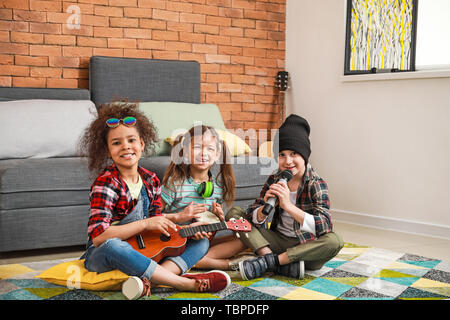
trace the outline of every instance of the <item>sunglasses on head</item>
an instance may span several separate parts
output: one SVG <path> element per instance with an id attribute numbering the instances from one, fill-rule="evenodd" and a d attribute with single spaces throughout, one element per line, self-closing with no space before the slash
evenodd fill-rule
<path id="1" fill-rule="evenodd" d="M 122 119 L 115 118 L 111 118 L 106 121 L 106 125 L 111 128 L 115 128 L 115 127 L 119 126 L 120 122 L 127 126 L 134 126 L 136 123 L 136 118 L 131 116 L 128 116 Z"/>

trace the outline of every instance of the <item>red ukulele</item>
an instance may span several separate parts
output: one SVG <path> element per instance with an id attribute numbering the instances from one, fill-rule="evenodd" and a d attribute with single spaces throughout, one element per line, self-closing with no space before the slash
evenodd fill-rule
<path id="1" fill-rule="evenodd" d="M 234 231 L 251 232 L 251 224 L 247 221 L 243 219 L 231 219 L 226 222 L 221 222 L 193 227 L 179 228 L 177 231 L 169 230 L 170 236 L 166 236 L 158 231 L 147 231 L 134 237 L 127 239 L 127 241 L 134 249 L 155 261 L 158 262 L 163 258 L 167 256 L 179 256 L 184 252 L 187 238 L 193 236 L 198 232 L 211 232 L 228 229 Z"/>

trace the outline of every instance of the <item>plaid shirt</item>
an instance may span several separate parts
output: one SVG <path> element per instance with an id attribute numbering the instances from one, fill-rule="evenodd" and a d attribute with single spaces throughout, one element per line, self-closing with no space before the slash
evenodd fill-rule
<path id="1" fill-rule="evenodd" d="M 116 165 L 113 165 L 106 168 L 94 182 L 91 188 L 90 199 L 90 215 L 88 223 L 88 233 L 89 239 L 93 239 L 103 232 L 113 223 L 121 220 L 128 214 L 132 212 L 138 201 L 137 199 L 133 199 L 125 181 L 121 177 Z M 149 217 L 161 215 L 161 189 L 160 182 L 156 174 L 141 167 L 138 167 L 138 172 L 141 176 L 145 187 L 146 187 L 150 202 L 149 209 Z"/>
<path id="2" fill-rule="evenodd" d="M 308 163 L 302 183 L 297 191 L 296 206 L 297 207 L 313 216 L 315 221 L 316 236 L 309 232 L 300 230 L 300 224 L 294 220 L 294 231 L 298 238 L 301 244 L 314 240 L 322 235 L 332 231 L 332 224 L 330 214 L 330 202 L 328 194 L 328 188 L 326 183 L 316 172 Z M 247 208 L 247 220 L 252 221 L 253 211 L 257 208 L 264 205 L 264 195 L 271 185 L 276 179 L 276 175 L 270 175 L 263 187 L 259 198 L 251 205 Z M 277 204 L 270 228 L 272 230 L 276 230 L 280 215 L 281 208 Z"/>

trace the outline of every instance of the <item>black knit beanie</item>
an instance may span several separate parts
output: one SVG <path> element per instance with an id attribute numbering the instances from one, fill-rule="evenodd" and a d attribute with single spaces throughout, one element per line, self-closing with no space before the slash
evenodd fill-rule
<path id="1" fill-rule="evenodd" d="M 310 127 L 306 119 L 292 113 L 284 122 L 280 127 L 276 134 L 275 134 L 273 146 L 273 152 L 275 157 L 279 157 L 278 156 L 279 151 L 288 150 L 296 151 L 298 153 L 302 156 L 305 162 L 305 166 L 308 162 L 308 160 L 311 153 L 309 136 L 310 132 Z"/>

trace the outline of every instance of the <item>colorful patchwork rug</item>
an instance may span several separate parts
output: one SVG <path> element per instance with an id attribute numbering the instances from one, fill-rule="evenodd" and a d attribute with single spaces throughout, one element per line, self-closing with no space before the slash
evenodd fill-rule
<path id="1" fill-rule="evenodd" d="M 146 299 L 191 299 L 195 300 L 208 299 L 239 300 L 408 300 L 412 299 L 423 300 L 450 299 L 450 262 L 432 259 L 416 255 L 401 253 L 383 249 L 361 246 L 347 243 L 338 255 L 316 271 L 307 271 L 304 279 L 298 280 L 275 275 L 244 282 L 236 277 L 232 277 L 233 282 L 231 286 L 223 291 L 216 294 L 179 292 L 170 288 L 152 288 L 152 295 Z M 120 291 L 92 291 L 69 288 L 49 283 L 34 277 L 54 265 L 74 259 L 64 259 L 30 263 L 0 265 L 0 300 L 121 300 L 126 299 Z"/>

